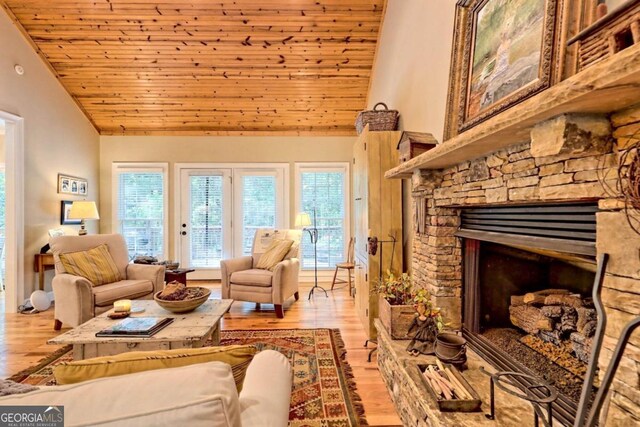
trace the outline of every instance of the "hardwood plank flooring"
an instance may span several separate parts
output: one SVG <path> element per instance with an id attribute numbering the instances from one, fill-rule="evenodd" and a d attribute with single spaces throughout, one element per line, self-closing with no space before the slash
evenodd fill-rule
<path id="1" fill-rule="evenodd" d="M 263 304 L 259 310 L 254 303 L 235 302 L 222 323 L 222 330 L 241 329 L 330 328 L 339 328 L 347 350 L 347 359 L 352 368 L 359 395 L 361 396 L 369 424 L 373 426 L 400 426 L 401 424 L 376 365 L 375 356 L 371 363 L 367 362 L 368 349 L 362 347 L 367 338 L 355 311 L 354 301 L 348 294 L 348 290 L 344 287 L 329 291 L 326 298 L 322 292 L 315 294 L 311 301 L 306 300 L 310 287 L 302 285 L 300 289 L 300 300 L 295 303 L 292 297 L 285 305 L 285 319 L 277 319 L 272 304 Z M 46 340 L 59 334 L 53 328 L 53 307 L 45 312 L 32 315 L 12 314 L 3 313 L 4 321 L 0 323 L 0 378 L 5 378 L 33 365 L 59 347 L 47 345 Z M 214 297 L 220 297 L 220 283 L 196 283 L 212 288 Z M 0 312 L 4 312 L 4 300 L 0 297 Z M 325 284 L 326 289 L 331 288 Z"/>

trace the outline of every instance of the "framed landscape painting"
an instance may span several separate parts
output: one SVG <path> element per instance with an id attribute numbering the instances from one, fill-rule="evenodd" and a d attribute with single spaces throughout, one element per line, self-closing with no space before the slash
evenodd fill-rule
<path id="1" fill-rule="evenodd" d="M 458 4 L 458 12 L 454 45 L 451 91 L 455 91 L 455 95 L 450 94 L 450 114 L 457 114 L 455 134 L 464 131 L 536 93 L 550 86 L 555 32 L 556 0 L 460 0 Z"/>

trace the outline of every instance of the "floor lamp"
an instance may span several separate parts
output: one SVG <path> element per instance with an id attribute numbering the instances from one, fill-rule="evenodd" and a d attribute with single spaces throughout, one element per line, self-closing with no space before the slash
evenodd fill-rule
<path id="1" fill-rule="evenodd" d="M 316 212 L 314 208 L 313 215 L 313 227 L 311 221 L 310 216 L 307 212 L 299 213 L 296 217 L 295 226 L 308 232 L 310 236 L 311 242 L 314 246 L 314 276 L 315 282 L 309 293 L 308 298 L 310 300 L 315 290 L 319 289 L 323 291 L 328 298 L 328 295 L 325 289 L 318 285 L 317 255 L 318 230 L 316 226 Z"/>

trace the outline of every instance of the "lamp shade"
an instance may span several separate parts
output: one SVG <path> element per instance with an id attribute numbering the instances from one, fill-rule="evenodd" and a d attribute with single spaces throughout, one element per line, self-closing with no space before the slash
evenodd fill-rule
<path id="1" fill-rule="evenodd" d="M 298 213 L 295 220 L 295 227 L 298 228 L 303 228 L 312 225 L 312 224 L 309 213 L 303 212 L 302 213 Z"/>
<path id="2" fill-rule="evenodd" d="M 94 201 L 74 201 L 68 214 L 68 218 L 73 219 L 83 219 L 81 220 L 90 219 L 100 219 L 99 214 L 96 205 Z"/>

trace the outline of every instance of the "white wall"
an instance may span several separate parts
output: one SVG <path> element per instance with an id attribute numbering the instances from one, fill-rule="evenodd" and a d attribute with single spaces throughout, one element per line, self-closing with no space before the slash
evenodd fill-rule
<path id="1" fill-rule="evenodd" d="M 390 109 L 397 109 L 400 113 L 399 130 L 405 130 L 431 133 L 442 143 L 444 126 L 454 22 L 455 0 L 388 0 L 368 97 L 368 108 L 372 108 L 377 102 L 385 102 Z M 410 182 L 406 179 L 403 184 L 404 240 L 405 268 L 409 270 L 412 254 L 413 221 L 411 207 Z"/>
<path id="2" fill-rule="evenodd" d="M 390 108 L 400 110 L 400 128 L 404 130 L 430 132 L 442 143 L 454 22 L 455 0 L 389 0 L 382 28 L 368 99 L 369 108 L 379 101 L 385 102 Z"/>
<path id="3" fill-rule="evenodd" d="M 24 214 L 25 258 L 25 294 L 29 295 L 36 285 L 36 276 L 33 271 L 33 257 L 48 240 L 48 229 L 59 227 L 60 209 L 60 200 L 67 199 L 72 200 L 78 197 L 57 195 L 57 174 L 62 173 L 87 178 L 89 182 L 89 199 L 98 199 L 98 166 L 99 144 L 98 134 L 61 85 L 27 42 L 3 10 L 0 14 L 0 39 L 1 43 L 0 66 L 0 109 L 24 118 L 25 157 L 24 166 L 25 210 Z M 14 70 L 15 63 L 24 66 L 25 74 L 20 77 Z M 97 232 L 98 224 L 89 224 L 89 232 Z M 78 226 L 67 228 L 67 233 L 77 233 Z M 51 272 L 47 273 L 47 283 L 50 287 Z"/>

